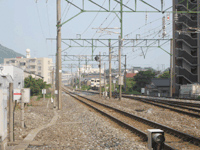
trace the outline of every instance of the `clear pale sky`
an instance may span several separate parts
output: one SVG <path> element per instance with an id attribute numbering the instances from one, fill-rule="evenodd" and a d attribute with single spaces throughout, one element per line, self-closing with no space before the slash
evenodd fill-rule
<path id="1" fill-rule="evenodd" d="M 15 51 L 25 55 L 25 51 L 28 47 L 31 51 L 31 57 L 53 57 L 49 55 L 55 55 L 56 49 L 56 41 L 49 41 L 45 38 L 56 38 L 56 0 L 46 0 L 35 0 L 0 0 L 0 16 L 1 20 L 0 27 L 0 44 Z M 120 27 L 120 23 L 115 14 L 111 14 L 107 12 L 99 13 L 89 13 L 85 12 L 80 15 L 69 22 L 62 26 L 62 38 L 76 38 L 76 34 L 81 34 L 81 38 L 118 38 L 118 34 L 107 35 L 99 33 L 96 33 L 96 30 L 91 28 L 97 28 L 101 26 L 102 28 L 109 27 L 111 28 L 116 27 Z M 146 12 L 140 13 L 135 12 L 133 13 L 123 13 L 123 32 L 124 38 L 136 38 L 136 34 L 140 34 L 141 38 L 150 38 L 155 36 L 155 38 L 161 38 L 162 32 L 158 32 L 162 29 L 162 17 L 168 14 L 154 13 L 147 13 L 147 20 L 145 20 Z M 127 54 L 128 60 L 127 59 L 128 68 L 131 68 L 132 66 L 151 67 L 162 70 L 163 69 L 169 67 L 169 54 L 157 48 L 149 48 L 144 60 L 140 48 L 124 48 L 121 54 Z M 75 14 L 80 11 L 74 7 L 68 4 L 65 0 L 61 0 L 62 4 L 62 22 L 64 22 Z M 67 51 L 67 54 L 76 55 L 84 54 L 91 55 L 91 48 L 72 48 Z M 166 21 L 167 27 L 166 25 L 167 38 L 171 38 L 172 32 L 171 30 L 172 26 L 172 19 L 170 14 L 170 21 Z M 138 1 L 137 10 L 149 11 L 153 9 L 146 5 L 145 5 Z M 87 9 L 99 10 L 99 8 L 85 0 L 86 1 L 85 5 Z M 95 55 L 99 54 L 99 51 L 108 53 L 108 48 L 97 48 L 94 53 Z M 151 4 L 160 9 L 160 0 L 151 0 Z M 133 8 L 133 0 L 124 0 L 124 3 L 128 3 L 127 5 Z M 107 6 L 107 0 L 96 1 L 100 5 Z M 112 9 L 116 6 L 115 10 L 119 9 L 119 5 L 112 0 Z M 165 4 L 164 7 L 167 8 L 171 6 L 171 1 L 165 0 Z M 169 42 L 162 47 L 169 52 Z M 82 0 L 69 0 L 76 2 L 79 6 Z M 118 67 L 118 62 L 112 63 L 113 68 Z M 63 62 L 66 64 L 78 64 L 78 62 Z M 62 49 L 66 49 L 66 45 L 62 44 Z M 117 54 L 117 49 L 113 49 L 114 53 Z M 135 31 L 127 37 L 125 36 L 133 31 Z M 91 62 L 92 64 L 96 64 L 96 62 Z M 115 30 L 113 31 L 120 32 L 119 30 Z M 144 25 L 146 21 L 147 25 Z M 137 28 L 141 27 L 141 29 Z"/>

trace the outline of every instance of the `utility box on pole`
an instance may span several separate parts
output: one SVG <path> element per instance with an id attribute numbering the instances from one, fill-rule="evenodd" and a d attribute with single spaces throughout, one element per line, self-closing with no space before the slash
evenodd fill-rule
<path id="1" fill-rule="evenodd" d="M 0 89 L 0 96 L 1 94 L 0 99 L 0 150 L 5 150 L 7 145 L 7 93 L 3 92 L 4 91 Z"/>
<path id="2" fill-rule="evenodd" d="M 124 81 L 123 83 L 123 76 L 119 76 L 118 81 L 118 85 L 123 85 Z"/>
<path id="3" fill-rule="evenodd" d="M 17 101 L 18 103 L 21 99 L 22 93 L 21 94 L 21 89 L 14 89 L 13 92 L 13 102 Z"/>

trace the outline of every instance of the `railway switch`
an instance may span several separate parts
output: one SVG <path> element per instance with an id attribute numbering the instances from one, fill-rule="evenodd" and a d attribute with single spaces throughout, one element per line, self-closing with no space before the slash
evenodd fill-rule
<path id="1" fill-rule="evenodd" d="M 147 132 L 148 130 L 148 135 L 147 133 L 148 139 L 148 149 L 151 150 L 163 150 L 163 147 L 165 139 L 164 135 L 164 131 L 159 129 L 148 129 Z"/>

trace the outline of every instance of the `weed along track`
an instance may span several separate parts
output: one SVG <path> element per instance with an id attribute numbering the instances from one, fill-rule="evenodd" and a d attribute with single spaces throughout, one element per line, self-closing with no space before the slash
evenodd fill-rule
<path id="1" fill-rule="evenodd" d="M 106 116 L 121 126 L 126 128 L 133 132 L 139 136 L 144 140 L 147 141 L 147 129 L 152 129 L 152 128 L 164 130 L 165 134 L 165 140 L 166 138 L 165 145 L 165 149 L 184 149 L 182 148 L 189 149 L 200 149 L 198 145 L 200 143 L 200 139 L 191 135 L 178 131 L 168 127 L 151 121 L 131 114 L 120 110 L 116 108 L 109 106 L 87 98 L 68 91 L 66 89 L 62 89 L 74 98 L 80 101 L 90 107 L 91 107 L 105 116 Z"/>

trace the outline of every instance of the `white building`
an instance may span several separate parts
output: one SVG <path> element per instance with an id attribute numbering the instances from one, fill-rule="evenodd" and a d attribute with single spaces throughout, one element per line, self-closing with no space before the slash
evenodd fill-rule
<path id="1" fill-rule="evenodd" d="M 30 74 L 35 74 L 43 77 L 43 80 L 47 82 L 47 83 L 51 83 L 51 75 L 53 63 L 51 58 L 31 58 L 30 55 L 30 51 L 28 48 L 26 51 L 27 53 L 26 58 L 21 57 L 13 58 L 5 58 L 4 60 L 4 64 L 16 66 L 21 68 L 28 72 L 32 73 Z"/>
<path id="2" fill-rule="evenodd" d="M 18 67 L 10 65 L 0 65 L 0 75 L 5 76 L 10 76 L 12 80 L 12 81 L 9 82 L 13 82 L 13 88 L 16 89 L 14 88 L 18 88 L 20 89 L 24 87 L 24 70 Z"/>

